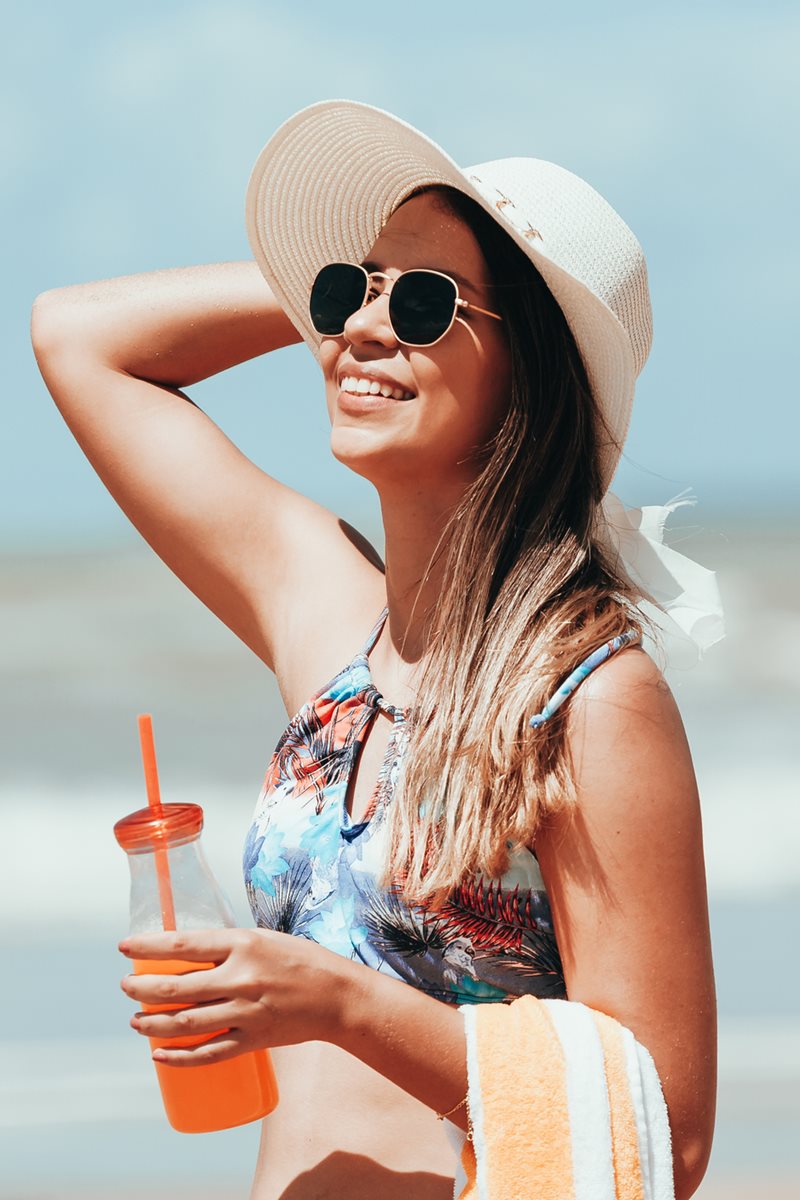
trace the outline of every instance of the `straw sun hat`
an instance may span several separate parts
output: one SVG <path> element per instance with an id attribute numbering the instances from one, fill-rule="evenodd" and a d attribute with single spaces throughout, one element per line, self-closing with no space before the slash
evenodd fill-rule
<path id="1" fill-rule="evenodd" d="M 629 425 L 635 381 L 650 351 L 652 322 L 644 255 L 636 238 L 620 216 L 587 182 L 558 165 L 536 158 L 508 158 L 461 169 L 436 143 L 407 123 L 379 108 L 345 99 L 314 103 L 293 115 L 274 133 L 256 160 L 246 193 L 246 225 L 254 256 L 270 286 L 318 360 L 321 337 L 311 324 L 307 302 L 317 270 L 331 260 L 362 261 L 397 204 L 422 184 L 447 184 L 471 196 L 493 217 L 533 262 L 563 311 L 583 359 L 593 392 L 613 439 L 599 448 L 605 490 L 610 484 Z"/>
<path id="2" fill-rule="evenodd" d="M 558 165 L 533 157 L 512 157 L 460 168 L 442 148 L 413 126 L 384 110 L 356 101 L 335 99 L 310 104 L 286 120 L 269 139 L 253 166 L 246 194 L 246 227 L 254 257 L 275 295 L 319 362 L 321 337 L 310 322 L 309 295 L 318 270 L 331 261 L 361 262 L 398 204 L 419 186 L 445 183 L 471 197 L 489 213 L 532 261 L 562 310 L 572 332 L 609 434 L 598 447 L 605 500 L 598 510 L 600 533 L 648 604 L 653 601 L 661 611 L 652 613 L 679 652 L 670 660 L 686 663 L 722 635 L 722 617 L 714 574 L 662 544 L 664 520 L 682 499 L 661 507 L 628 510 L 608 491 L 630 423 L 635 384 L 652 343 L 652 317 L 645 260 L 640 243 L 620 216 L 587 182 Z"/>

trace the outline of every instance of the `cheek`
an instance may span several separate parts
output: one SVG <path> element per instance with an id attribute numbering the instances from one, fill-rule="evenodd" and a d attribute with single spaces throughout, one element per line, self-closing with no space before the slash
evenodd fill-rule
<path id="1" fill-rule="evenodd" d="M 336 368 L 341 355 L 341 348 L 335 340 L 323 338 L 320 347 L 320 364 L 323 376 L 323 382 L 326 406 L 330 420 L 333 421 L 335 409 L 335 401 L 338 390 L 335 380 Z"/>
<path id="2" fill-rule="evenodd" d="M 342 349 L 338 339 L 328 338 L 322 338 L 320 345 L 320 365 L 326 386 L 333 386 L 336 368 L 342 353 Z"/>
<path id="3" fill-rule="evenodd" d="M 432 402 L 429 414 L 432 425 L 437 426 L 441 435 L 446 434 L 442 426 L 446 426 L 451 440 L 463 449 L 472 449 L 484 445 L 493 437 L 508 411 L 510 400 L 510 380 L 506 378 L 506 371 L 489 369 L 486 363 L 466 360 L 448 378 L 448 387 L 439 387 L 438 404 L 435 394 L 431 395 Z"/>
<path id="4" fill-rule="evenodd" d="M 510 356 L 504 344 L 496 354 L 490 357 L 483 365 L 480 376 L 478 403 L 480 407 L 484 442 L 489 440 L 497 431 L 507 414 L 511 403 L 511 369 Z"/>
<path id="5" fill-rule="evenodd" d="M 465 466 L 471 475 L 472 468 L 466 465 L 474 462 L 474 455 L 488 444 L 497 431 L 507 406 L 502 404 L 484 388 L 474 385 L 458 394 L 441 393 L 419 409 L 415 423 L 415 432 L 419 449 L 427 447 L 424 457 L 446 471 L 454 470 L 459 476 Z"/>

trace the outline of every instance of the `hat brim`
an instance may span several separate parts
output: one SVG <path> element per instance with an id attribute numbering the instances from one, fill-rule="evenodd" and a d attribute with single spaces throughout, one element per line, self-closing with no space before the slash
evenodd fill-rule
<path id="1" fill-rule="evenodd" d="M 326 100 L 302 108 L 277 129 L 257 158 L 247 187 L 245 211 L 247 233 L 256 262 L 281 305 L 319 362 L 321 338 L 311 323 L 307 301 L 314 278 L 322 265 L 333 260 L 362 261 L 398 204 L 419 186 L 445 184 L 468 194 L 494 218 L 536 266 L 565 315 L 583 360 L 592 391 L 609 433 L 598 448 L 604 491 L 610 485 L 628 429 L 637 373 L 628 333 L 610 307 L 582 282 L 548 257 L 546 244 L 533 229 L 527 232 L 515 223 L 513 206 L 499 206 L 496 197 L 509 187 L 487 186 L 481 172 L 492 176 L 492 185 L 503 184 L 502 169 L 531 160 L 502 160 L 461 169 L 440 146 L 411 125 L 380 108 L 349 100 Z"/>

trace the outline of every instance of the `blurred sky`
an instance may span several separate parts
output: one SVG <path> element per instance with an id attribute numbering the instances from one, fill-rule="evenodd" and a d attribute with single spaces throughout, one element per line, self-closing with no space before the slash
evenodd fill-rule
<path id="1" fill-rule="evenodd" d="M 798 384 L 791 346 L 796 344 L 799 9 L 786 3 L 552 4 L 513 0 L 497 4 L 365 3 L 141 2 L 134 6 L 52 1 L 7 7 L 1 74 L 5 241 L 2 316 L 5 428 L 1 465 L 0 546 L 21 549 L 138 539 L 92 472 L 45 392 L 29 347 L 30 303 L 43 289 L 157 268 L 250 257 L 243 219 L 244 194 L 252 164 L 273 130 L 298 108 L 330 96 L 367 100 L 419 126 L 464 166 L 504 156 L 531 155 L 556 161 L 590 181 L 626 219 L 646 249 L 655 317 L 655 345 L 640 381 L 626 453 L 614 488 L 628 504 L 662 502 L 689 485 L 699 495 L 698 522 L 719 511 L 762 518 L 774 511 L 800 515 Z M 377 509 L 372 490 L 330 457 L 319 370 L 306 346 L 292 347 L 190 389 L 192 395 L 252 459 L 285 481 L 368 526 Z"/>

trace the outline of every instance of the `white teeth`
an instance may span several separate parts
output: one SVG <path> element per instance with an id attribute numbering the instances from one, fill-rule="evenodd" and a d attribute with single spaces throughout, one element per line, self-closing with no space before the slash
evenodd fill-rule
<path id="1" fill-rule="evenodd" d="M 354 394 L 364 394 L 381 395 L 385 398 L 391 397 L 397 400 L 407 400 L 413 398 L 414 393 L 400 388 L 393 388 L 391 385 L 374 380 L 350 376 L 346 376 L 341 379 L 340 387 L 344 390 Z"/>

